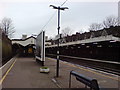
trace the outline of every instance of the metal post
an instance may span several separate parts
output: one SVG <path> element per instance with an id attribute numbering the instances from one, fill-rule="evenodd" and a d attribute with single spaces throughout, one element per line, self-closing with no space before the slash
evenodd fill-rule
<path id="1" fill-rule="evenodd" d="M 49 6 L 54 8 L 52 9 L 57 9 L 58 11 L 58 43 L 57 47 L 58 45 L 57 54 L 57 60 L 56 73 L 56 77 L 59 77 L 59 40 L 60 36 L 59 32 L 60 28 L 60 10 L 64 10 L 69 8 L 67 7 L 61 7 L 59 6 L 57 7 L 53 5 L 51 5 Z"/>
<path id="2" fill-rule="evenodd" d="M 56 77 L 59 77 L 59 36 L 60 24 L 60 7 L 58 7 L 58 44 L 57 57 L 57 62 L 56 71 L 57 69 L 56 73 Z"/>
<path id="3" fill-rule="evenodd" d="M 71 88 L 71 73 L 70 71 L 69 82 L 69 88 Z"/>

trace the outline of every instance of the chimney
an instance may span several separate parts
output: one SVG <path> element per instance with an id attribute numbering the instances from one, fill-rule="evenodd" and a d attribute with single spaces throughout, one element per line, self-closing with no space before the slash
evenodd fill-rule
<path id="1" fill-rule="evenodd" d="M 22 35 L 22 39 L 26 39 L 27 37 L 27 35 Z"/>

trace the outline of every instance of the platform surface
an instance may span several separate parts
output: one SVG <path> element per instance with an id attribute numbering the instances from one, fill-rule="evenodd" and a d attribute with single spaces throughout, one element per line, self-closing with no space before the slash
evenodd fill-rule
<path id="1" fill-rule="evenodd" d="M 56 59 L 48 58 L 46 56 L 45 66 L 49 67 L 50 68 L 50 72 L 46 74 L 47 73 L 40 73 L 39 68 L 40 70 L 41 65 L 36 62 L 34 58 L 28 58 L 20 57 L 18 58 L 17 58 L 15 63 L 10 71 L 5 78 L 2 84 L 2 87 L 5 88 L 68 88 L 69 86 L 69 79 L 70 71 L 73 70 L 88 77 L 94 78 L 97 79 L 99 84 L 100 88 L 120 88 L 120 80 L 119 76 L 108 73 L 107 73 L 100 71 L 91 69 L 87 67 L 84 67 L 76 65 L 62 61 L 60 61 L 60 69 L 59 76 L 58 78 L 54 77 L 56 76 Z M 72 88 L 84 88 L 85 86 L 85 85 L 77 81 L 73 75 L 72 78 Z"/>

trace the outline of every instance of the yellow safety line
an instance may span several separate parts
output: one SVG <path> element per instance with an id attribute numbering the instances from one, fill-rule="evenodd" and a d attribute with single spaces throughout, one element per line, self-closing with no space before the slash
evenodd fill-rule
<path id="1" fill-rule="evenodd" d="M 73 67 L 78 68 L 82 70 L 94 73 L 99 75 L 102 76 L 115 80 L 120 81 L 120 80 L 106 75 L 101 74 L 91 70 L 85 69 L 81 67 L 79 67 L 69 63 L 61 62 L 64 64 L 66 64 Z M 51 60 L 53 59 L 48 58 Z M 55 61 L 54 59 L 53 61 Z"/>
<path id="2" fill-rule="evenodd" d="M 16 59 L 7 71 L 0 81 L 0 86 L 4 80 L 5 79 L 7 75 L 10 71 L 14 65 L 16 61 Z"/>
<path id="3" fill-rule="evenodd" d="M 100 73 L 97 73 L 97 72 L 88 69 L 85 69 L 71 64 L 68 64 L 69 65 L 73 67 L 76 67 L 82 70 L 86 71 L 100 75 L 100 76 L 104 76 L 104 77 L 110 78 L 110 79 L 117 80 L 117 81 L 120 81 L 120 80 L 106 75 L 104 75 Z M 66 63 L 67 64 L 67 63 Z"/>

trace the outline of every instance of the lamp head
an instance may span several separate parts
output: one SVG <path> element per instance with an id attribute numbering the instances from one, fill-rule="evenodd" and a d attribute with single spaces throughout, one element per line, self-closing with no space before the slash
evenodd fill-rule
<path id="1" fill-rule="evenodd" d="M 61 7 L 59 6 L 57 7 L 53 5 L 51 5 L 49 6 L 54 8 L 52 9 L 57 9 L 64 10 L 69 8 L 67 7 Z"/>

